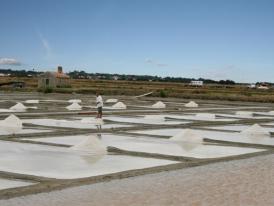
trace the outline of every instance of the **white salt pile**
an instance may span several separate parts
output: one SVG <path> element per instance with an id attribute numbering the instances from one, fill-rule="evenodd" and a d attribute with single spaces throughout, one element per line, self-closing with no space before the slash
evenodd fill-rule
<path id="1" fill-rule="evenodd" d="M 266 129 L 262 127 L 258 124 L 255 124 L 242 131 L 241 132 L 240 134 L 245 137 L 248 137 L 249 138 L 255 142 L 257 142 L 264 138 L 269 138 L 271 136 L 270 132 L 266 130 Z"/>
<path id="2" fill-rule="evenodd" d="M 118 101 L 118 99 L 108 99 L 107 98 L 106 103 L 117 103 Z"/>
<path id="3" fill-rule="evenodd" d="M 38 104 L 39 102 L 39 100 L 26 100 L 25 103 L 34 104 Z"/>
<path id="4" fill-rule="evenodd" d="M 80 99 L 71 99 L 67 101 L 70 103 L 81 103 L 83 101 Z"/>
<path id="5" fill-rule="evenodd" d="M 152 105 L 152 108 L 157 108 L 158 109 L 162 108 L 166 108 L 166 106 L 162 101 L 158 101 L 158 102 Z"/>
<path id="6" fill-rule="evenodd" d="M 235 114 L 240 117 L 253 117 L 253 112 L 247 111 L 237 111 Z"/>
<path id="7" fill-rule="evenodd" d="M 8 132 L 12 134 L 13 134 L 22 130 L 23 126 L 22 121 L 16 116 L 12 114 L 10 115 L 5 119 L 1 121 L 0 122 L 0 129 Z"/>
<path id="8" fill-rule="evenodd" d="M 15 105 L 11 107 L 10 106 L 10 110 L 19 111 L 24 111 L 28 108 L 27 107 L 23 105 L 23 104 L 19 102 L 20 103 L 18 103 Z"/>
<path id="9" fill-rule="evenodd" d="M 81 110 L 82 109 L 82 105 L 81 107 L 78 103 L 72 103 L 72 104 L 66 107 L 66 109 L 71 110 Z"/>
<path id="10" fill-rule="evenodd" d="M 125 109 L 128 107 L 122 102 L 117 102 L 116 104 L 112 105 L 112 108 L 119 109 Z"/>
<path id="11" fill-rule="evenodd" d="M 192 101 L 191 101 L 183 106 L 187 107 L 194 108 L 198 107 L 198 104 L 196 102 Z"/>
<path id="12" fill-rule="evenodd" d="M 76 151 L 80 152 L 84 154 L 93 155 L 103 155 L 107 154 L 107 150 L 106 146 L 102 144 L 98 137 L 94 136 L 88 136 L 88 137 L 78 144 L 74 146 L 70 147 L 70 149 Z"/>
<path id="13" fill-rule="evenodd" d="M 171 141 L 175 142 L 181 146 L 184 150 L 189 151 L 202 144 L 203 142 L 203 138 L 197 135 L 193 130 L 189 129 L 186 129 L 181 132 L 180 132 L 174 136 L 170 138 L 170 142 Z"/>
<path id="14" fill-rule="evenodd" d="M 209 113 L 197 113 L 196 116 L 198 118 L 203 119 L 207 120 L 205 119 L 211 119 L 209 120 L 215 119 L 215 114 Z"/>

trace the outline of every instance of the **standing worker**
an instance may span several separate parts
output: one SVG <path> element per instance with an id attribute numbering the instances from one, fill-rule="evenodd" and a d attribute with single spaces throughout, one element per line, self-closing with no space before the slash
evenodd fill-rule
<path id="1" fill-rule="evenodd" d="M 97 117 L 95 118 L 100 118 L 101 120 L 102 116 L 103 102 L 103 100 L 100 94 L 98 93 L 100 92 L 96 92 L 96 101 L 97 113 Z"/>

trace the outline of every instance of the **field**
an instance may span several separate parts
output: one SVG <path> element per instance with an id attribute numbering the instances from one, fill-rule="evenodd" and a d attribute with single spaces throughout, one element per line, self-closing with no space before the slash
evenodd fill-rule
<path id="1" fill-rule="evenodd" d="M 268 102 L 274 104 L 274 89 L 264 90 L 250 89 L 242 85 L 206 85 L 202 87 L 192 87 L 187 84 L 177 83 L 149 82 L 127 81 L 92 80 L 71 79 L 71 88 L 57 88 L 52 92 L 63 93 L 95 94 L 96 91 L 100 91 L 103 95 L 126 95 L 135 96 L 150 92 L 153 92 L 152 96 L 157 97 L 172 97 L 190 99 L 219 100 L 238 101 Z M 37 91 L 37 78 L 14 78 L 0 77 L 0 82 L 15 81 L 22 81 L 26 82 L 26 88 L 19 90 L 24 91 Z M 14 91 L 14 89 L 1 87 L 0 90 L 10 91 Z"/>

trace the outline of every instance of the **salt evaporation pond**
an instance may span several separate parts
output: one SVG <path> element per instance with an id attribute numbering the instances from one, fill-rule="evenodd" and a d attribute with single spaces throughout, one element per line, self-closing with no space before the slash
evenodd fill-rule
<path id="1" fill-rule="evenodd" d="M 130 131 L 130 133 L 135 133 L 139 134 L 152 135 L 167 136 L 168 137 L 176 135 L 179 132 L 183 130 L 179 128 L 173 128 L 171 129 L 158 129 L 146 130 Z"/>
<path id="2" fill-rule="evenodd" d="M 36 125 L 54 127 L 72 128 L 81 129 L 95 129 L 97 128 L 95 124 L 95 123 L 84 122 L 79 120 L 66 120 L 48 119 L 25 119 L 24 118 L 23 123 L 27 123 Z M 105 124 L 101 127 L 105 129 L 113 128 L 124 127 L 129 127 L 133 125 L 112 124 Z"/>
<path id="3" fill-rule="evenodd" d="M 242 135 L 238 132 L 226 132 L 216 131 L 202 130 L 194 129 L 195 133 L 203 138 L 207 138 L 209 139 L 225 141 L 234 142 L 244 143 L 255 144 L 270 145 L 274 145 L 274 138 L 267 137 L 265 138 L 259 138 L 261 137 L 255 138 L 251 138 L 244 135 Z M 132 133 L 144 134 L 151 135 L 158 135 L 162 136 L 171 137 L 185 130 L 186 129 L 156 129 L 152 130 L 133 131 Z M 248 127 L 244 128 L 247 129 Z"/>
<path id="4" fill-rule="evenodd" d="M 161 154 L 165 155 L 186 157 L 201 158 L 216 158 L 237 155 L 262 151 L 264 150 L 245 148 L 235 147 L 198 144 L 191 145 L 191 148 L 187 147 L 189 146 L 187 142 L 182 144 L 173 142 L 169 140 L 164 140 L 155 138 L 147 137 L 137 137 L 108 134 L 101 134 L 101 140 L 103 144 L 109 146 L 118 148 L 123 150 L 140 152 L 149 153 Z M 40 138 L 24 139 L 27 140 L 50 143 L 69 145 L 76 145 L 88 137 L 85 135 L 78 135 L 76 136 L 66 136 L 58 137 Z"/>
<path id="5" fill-rule="evenodd" d="M 61 190 L 14 198 L 7 200 L 0 200 L 0 206 L 61 206 L 88 206 L 92 205 L 96 206 L 101 205 L 138 206 L 142 205 L 165 206 L 170 205 L 221 206 L 225 205 L 230 206 L 272 206 L 274 201 L 273 195 L 274 187 L 274 180 L 273 176 L 274 166 L 274 154 L 265 156 L 259 156 L 247 159 L 210 164 L 199 167 L 183 168 L 183 169 L 122 179 L 82 186 L 69 188 Z"/>
<path id="6" fill-rule="evenodd" d="M 274 122 L 270 122 L 268 123 L 261 123 L 262 126 L 274 126 Z"/>
<path id="7" fill-rule="evenodd" d="M 215 126 L 211 127 L 211 126 L 205 128 L 220 130 L 235 131 L 242 131 L 250 127 L 250 125 L 225 125 L 223 126 Z M 274 132 L 274 128 L 272 127 L 267 127 L 263 126 L 263 128 L 264 128 L 269 132 Z"/>
<path id="8" fill-rule="evenodd" d="M 137 169 L 141 169 L 158 166 L 172 164 L 178 162 L 151 158 L 145 158 L 121 155 L 85 155 L 63 148 L 40 145 L 0 141 L 0 171 L 31 175 L 61 179 L 68 179 L 81 178 L 102 175 Z"/>
<path id="9" fill-rule="evenodd" d="M 23 181 L 24 180 L 11 179 L 13 180 L 9 179 L 6 179 L 0 178 L 0 190 L 14 188 L 28 186 L 35 184 L 35 183 Z"/>
<path id="10" fill-rule="evenodd" d="M 175 119 L 183 119 L 190 120 L 207 121 L 234 121 L 237 119 L 228 118 L 224 118 L 216 117 L 216 115 L 211 113 L 194 113 L 192 114 L 175 115 L 165 115 L 165 117 Z"/>
<path id="11" fill-rule="evenodd" d="M 191 122 L 183 121 L 167 121 L 163 119 L 159 116 L 159 118 L 154 118 L 136 117 L 124 117 L 114 116 L 112 117 L 104 117 L 104 119 L 116 122 L 130 123 L 141 124 L 145 124 L 162 125 L 174 125 L 190 123 Z M 157 117 L 156 114 L 155 116 Z"/>
<path id="12" fill-rule="evenodd" d="M 14 132 L 14 133 L 3 130 L 0 130 L 0 135 L 4 135 L 17 134 L 25 134 L 40 133 L 51 132 L 54 130 L 48 130 L 32 129 L 23 129 L 17 132 Z"/>
<path id="13" fill-rule="evenodd" d="M 274 117 L 268 116 L 255 116 L 252 114 L 260 114 L 256 112 L 251 112 L 251 111 L 249 112 L 238 112 L 237 114 L 237 112 L 234 114 L 215 114 L 221 117 L 237 118 L 244 119 L 273 119 Z"/>

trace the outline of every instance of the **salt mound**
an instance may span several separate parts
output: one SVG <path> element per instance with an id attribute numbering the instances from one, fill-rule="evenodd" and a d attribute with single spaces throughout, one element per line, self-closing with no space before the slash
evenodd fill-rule
<path id="1" fill-rule="evenodd" d="M 197 113 L 196 116 L 197 118 L 206 119 L 215 119 L 215 114 L 207 113 Z"/>
<path id="2" fill-rule="evenodd" d="M 36 104 L 40 103 L 39 102 L 39 100 L 26 100 L 25 103 Z"/>
<path id="3" fill-rule="evenodd" d="M 108 99 L 107 98 L 106 103 L 114 103 L 118 102 L 118 99 Z"/>
<path id="4" fill-rule="evenodd" d="M 158 102 L 152 105 L 152 108 L 166 108 L 166 106 L 162 101 L 158 101 Z"/>
<path id="5" fill-rule="evenodd" d="M 244 117 L 253 117 L 253 112 L 247 111 L 238 111 L 235 113 L 237 116 Z"/>
<path id="6" fill-rule="evenodd" d="M 191 101 L 183 106 L 188 107 L 194 107 L 192 108 L 198 107 L 198 104 L 196 102 L 192 101 Z"/>
<path id="7" fill-rule="evenodd" d="M 151 120 L 161 121 L 165 121 L 165 117 L 161 115 L 146 115 L 145 114 L 144 119 Z"/>
<path id="8" fill-rule="evenodd" d="M 263 138 L 269 138 L 271 136 L 270 132 L 266 130 L 266 129 L 262 127 L 258 124 L 255 124 L 242 131 L 241 132 L 240 134 L 251 139 L 255 141 L 257 141 Z"/>
<path id="9" fill-rule="evenodd" d="M 80 99 L 71 99 L 67 101 L 70 103 L 81 103 L 83 101 Z"/>
<path id="10" fill-rule="evenodd" d="M 74 146 L 73 145 L 70 149 L 75 151 L 82 152 L 85 154 L 94 155 L 103 155 L 107 154 L 107 150 L 106 146 L 104 146 L 98 138 L 99 137 L 93 136 L 88 136 L 88 137 L 78 144 Z"/>
<path id="11" fill-rule="evenodd" d="M 22 121 L 16 116 L 12 114 L 10 115 L 5 119 L 1 121 L 0 122 L 0 126 L 1 130 L 3 130 L 13 134 L 20 131 L 21 129 L 22 131 L 23 126 Z"/>
<path id="12" fill-rule="evenodd" d="M 72 104 L 66 107 L 66 109 L 71 110 L 81 110 L 82 109 L 82 105 L 81 107 L 78 103 L 72 103 Z"/>
<path id="13" fill-rule="evenodd" d="M 21 103 L 20 102 L 15 105 L 11 107 L 10 106 L 10 110 L 19 111 L 24 111 L 28 108 L 26 107 Z"/>
<path id="14" fill-rule="evenodd" d="M 203 138 L 197 135 L 194 131 L 190 129 L 187 129 L 180 132 L 174 136 L 169 139 L 174 142 L 175 142 L 181 146 L 184 150 L 189 151 L 202 144 L 203 142 Z"/>
<path id="15" fill-rule="evenodd" d="M 128 107 L 122 102 L 117 102 L 116 104 L 112 105 L 112 108 L 119 109 L 125 109 Z"/>

